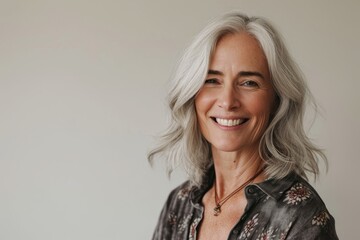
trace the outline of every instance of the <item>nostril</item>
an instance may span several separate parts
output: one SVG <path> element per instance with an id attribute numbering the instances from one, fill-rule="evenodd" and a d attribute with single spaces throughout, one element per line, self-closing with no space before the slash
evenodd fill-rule
<path id="1" fill-rule="evenodd" d="M 235 100 L 234 101 L 228 102 L 220 102 L 218 105 L 218 107 L 222 108 L 226 110 L 234 110 L 240 107 L 240 105 L 239 101 Z"/>

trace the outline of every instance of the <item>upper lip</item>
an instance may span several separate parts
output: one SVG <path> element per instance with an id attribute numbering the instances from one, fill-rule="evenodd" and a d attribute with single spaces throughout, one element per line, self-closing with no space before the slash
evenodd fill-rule
<path id="1" fill-rule="evenodd" d="M 246 117 L 229 117 L 215 116 L 211 116 L 211 118 L 217 118 L 229 120 L 246 119 L 248 118 Z"/>

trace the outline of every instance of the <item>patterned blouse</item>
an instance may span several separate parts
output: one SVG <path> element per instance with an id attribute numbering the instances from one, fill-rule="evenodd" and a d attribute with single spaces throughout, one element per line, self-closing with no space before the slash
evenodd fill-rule
<path id="1" fill-rule="evenodd" d="M 248 202 L 243 215 L 228 235 L 228 240 L 243 240 L 247 239 L 260 240 L 280 240 L 289 239 L 293 240 L 297 239 L 306 240 L 334 240 L 338 239 L 335 229 L 335 221 L 326 208 L 324 203 L 311 185 L 298 175 L 293 173 L 280 180 L 270 179 L 260 183 L 248 185 L 245 189 L 245 194 Z M 203 217 L 204 208 L 201 202 L 204 195 L 213 185 L 214 177 L 213 168 L 211 174 L 208 174 L 208 180 L 201 188 L 191 187 L 188 181 L 179 186 L 171 192 L 161 214 L 152 239 L 155 240 L 195 240 L 199 226 Z"/>

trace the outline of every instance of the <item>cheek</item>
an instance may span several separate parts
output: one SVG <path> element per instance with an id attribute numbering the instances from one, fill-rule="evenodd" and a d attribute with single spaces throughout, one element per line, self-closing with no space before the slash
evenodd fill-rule
<path id="1" fill-rule="evenodd" d="M 197 119 L 198 124 L 200 131 L 205 138 L 208 139 L 208 124 L 209 124 L 208 120 L 207 115 L 211 108 L 213 100 L 210 94 L 209 94 L 205 91 L 200 90 L 200 92 L 196 95 L 195 100 L 195 108 Z"/>
<path id="2" fill-rule="evenodd" d="M 196 95 L 195 100 L 195 107 L 198 118 L 201 118 L 205 116 L 207 112 L 211 109 L 212 105 L 213 99 L 210 94 L 207 94 L 207 92 L 202 90 L 200 90 L 200 92 Z"/>
<path id="3" fill-rule="evenodd" d="M 270 115 L 272 111 L 273 107 L 273 99 L 265 96 L 261 97 L 259 97 L 252 99 L 252 101 L 247 102 L 248 110 L 251 114 L 253 117 L 252 126 L 251 130 L 252 132 L 250 141 L 258 141 L 259 139 L 263 134 L 267 127 L 269 123 Z"/>
<path id="4" fill-rule="evenodd" d="M 269 102 L 267 98 L 263 97 L 255 96 L 250 96 L 247 98 L 243 98 L 243 104 L 247 106 L 247 109 L 251 112 L 256 115 L 261 114 L 265 114 L 270 111 L 271 102 Z"/>
<path id="5" fill-rule="evenodd" d="M 266 128 L 269 122 L 270 117 L 273 112 L 274 108 L 274 102 L 275 100 L 273 95 L 271 94 L 266 94 L 264 95 L 251 98 L 253 99 L 248 99 L 247 104 L 247 108 L 250 113 L 254 116 L 258 126 L 256 127 L 261 128 Z"/>

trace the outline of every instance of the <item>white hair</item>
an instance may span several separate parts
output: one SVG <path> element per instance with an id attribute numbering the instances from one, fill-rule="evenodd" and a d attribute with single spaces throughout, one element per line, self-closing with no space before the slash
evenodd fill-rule
<path id="1" fill-rule="evenodd" d="M 259 43 L 262 48 L 267 59 L 272 83 L 277 96 L 277 107 L 266 130 L 261 139 L 259 149 L 259 154 L 266 164 L 266 174 L 272 178 L 281 178 L 293 171 L 306 178 L 306 172 L 313 173 L 316 177 L 319 172 L 318 163 L 319 158 L 327 159 L 324 153 L 311 142 L 304 132 L 303 120 L 307 96 L 312 98 L 300 69 L 292 59 L 287 50 L 280 35 L 267 20 L 257 17 L 248 17 L 240 13 L 232 12 L 214 20 L 200 32 L 184 53 L 172 78 L 168 99 L 171 112 L 171 120 L 168 127 L 158 140 L 158 145 L 149 152 L 148 157 L 150 163 L 159 154 L 166 158 L 168 165 L 168 174 L 179 165 L 183 166 L 187 173 L 191 182 L 196 185 L 200 185 L 207 170 L 213 163 L 210 145 L 202 135 L 199 128 L 195 109 L 194 98 L 204 83 L 208 71 L 209 63 L 215 48 L 220 38 L 227 34 L 246 32 L 254 37 Z"/>

